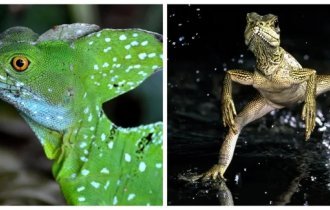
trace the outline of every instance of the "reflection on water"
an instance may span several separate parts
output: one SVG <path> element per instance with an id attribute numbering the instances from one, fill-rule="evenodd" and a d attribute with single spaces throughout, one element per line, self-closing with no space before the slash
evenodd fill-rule
<path id="1" fill-rule="evenodd" d="M 330 136 L 329 123 L 325 120 L 330 118 L 330 114 L 323 115 L 326 111 L 318 110 L 318 126 L 309 142 L 304 141 L 304 126 L 299 117 L 299 106 L 295 112 L 287 110 L 277 111 L 246 127 L 243 131 L 238 141 L 233 161 L 225 175 L 227 179 L 226 183 L 210 181 L 204 182 L 198 181 L 188 182 L 181 177 L 190 177 L 204 172 L 216 162 L 221 140 L 225 132 L 218 123 L 207 117 L 211 114 L 212 106 L 202 116 L 195 113 L 188 113 L 176 112 L 174 118 L 168 124 L 174 126 L 170 128 L 169 136 L 169 182 L 168 197 L 169 205 L 329 205 L 330 172 L 329 168 L 330 152 Z"/>

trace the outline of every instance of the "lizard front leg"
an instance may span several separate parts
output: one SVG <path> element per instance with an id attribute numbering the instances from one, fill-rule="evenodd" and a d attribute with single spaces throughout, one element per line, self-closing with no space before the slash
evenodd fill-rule
<path id="1" fill-rule="evenodd" d="M 303 82 L 307 82 L 305 98 L 305 103 L 303 107 L 302 115 L 302 119 L 305 120 L 306 128 L 305 136 L 306 140 L 308 140 L 315 126 L 316 108 L 316 103 L 315 99 L 316 95 L 316 72 L 315 70 L 303 68 L 302 70 L 298 70 L 292 71 L 290 72 L 290 76 L 293 80 L 294 85 L 295 84 L 299 84 Z"/>
<path id="2" fill-rule="evenodd" d="M 251 72 L 246 71 L 242 70 L 228 70 L 226 73 L 223 84 L 222 101 L 222 108 L 221 106 L 223 123 L 224 127 L 228 125 L 231 130 L 235 133 L 237 133 L 237 129 L 235 124 L 234 117 L 236 115 L 236 111 L 235 106 L 232 99 L 232 81 L 245 85 L 252 85 L 253 83 L 253 73 Z"/>
<path id="3" fill-rule="evenodd" d="M 238 114 L 234 121 L 236 125 L 237 130 L 236 134 L 231 128 L 229 131 L 224 141 L 220 150 L 219 156 L 219 160 L 218 164 L 214 165 L 210 170 L 201 176 L 203 180 L 219 178 L 225 180 L 224 174 L 230 163 L 232 159 L 237 140 L 240 132 L 243 127 L 249 123 L 263 116 L 271 111 L 275 109 L 275 108 L 268 104 L 265 98 L 259 96 L 244 107 L 243 111 Z"/>

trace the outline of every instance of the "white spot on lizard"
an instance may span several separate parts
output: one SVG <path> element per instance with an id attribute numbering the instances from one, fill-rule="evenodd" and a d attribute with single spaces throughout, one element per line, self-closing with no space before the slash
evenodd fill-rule
<path id="1" fill-rule="evenodd" d="M 117 196 L 115 196 L 113 200 L 113 205 L 116 205 L 118 202 Z"/>
<path id="2" fill-rule="evenodd" d="M 120 36 L 119 39 L 120 40 L 122 41 L 127 39 L 126 34 L 125 36 L 124 34 Z"/>
<path id="3" fill-rule="evenodd" d="M 144 60 L 147 56 L 147 54 L 145 53 L 141 53 L 137 56 L 142 60 Z"/>
<path id="4" fill-rule="evenodd" d="M 132 194 L 129 194 L 127 200 L 129 201 L 135 198 L 136 195 L 134 193 L 130 193 Z"/>
<path id="5" fill-rule="evenodd" d="M 156 56 L 156 53 L 152 53 L 148 54 L 148 57 L 151 58 Z"/>
<path id="6" fill-rule="evenodd" d="M 105 174 L 109 174 L 109 170 L 106 168 L 104 168 L 99 172 Z"/>
<path id="7" fill-rule="evenodd" d="M 112 141 L 111 140 L 108 144 L 108 148 L 111 149 L 113 148 L 114 142 Z"/>
<path id="8" fill-rule="evenodd" d="M 110 183 L 110 181 L 107 181 L 104 187 L 105 190 L 109 187 Z"/>
<path id="9" fill-rule="evenodd" d="M 148 41 L 144 41 L 140 44 L 143 46 L 146 46 L 148 43 Z"/>
<path id="10" fill-rule="evenodd" d="M 137 46 L 139 43 L 140 42 L 134 41 L 130 43 L 132 46 Z"/>
<path id="11" fill-rule="evenodd" d="M 100 183 L 93 181 L 92 180 L 91 184 L 95 189 L 96 187 L 96 189 L 100 187 Z"/>
<path id="12" fill-rule="evenodd" d="M 87 199 L 84 197 L 78 197 L 78 201 L 83 202 Z"/>
<path id="13" fill-rule="evenodd" d="M 125 153 L 125 161 L 130 162 L 131 160 L 131 156 L 127 153 Z"/>
<path id="14" fill-rule="evenodd" d="M 86 187 L 82 186 L 77 188 L 77 192 L 81 192 L 82 191 L 86 189 L 84 188 Z"/>
<path id="15" fill-rule="evenodd" d="M 106 135 L 103 133 L 102 132 L 101 139 L 103 142 L 106 138 Z"/>
<path id="16" fill-rule="evenodd" d="M 102 67 L 104 67 L 104 68 L 109 66 L 110 65 L 106 62 L 105 62 Z"/>
<path id="17" fill-rule="evenodd" d="M 139 170 L 140 172 L 144 172 L 147 166 L 146 166 L 145 162 L 140 162 L 139 166 Z"/>
<path id="18" fill-rule="evenodd" d="M 84 168 L 81 172 L 82 175 L 86 176 L 90 173 L 89 170 L 85 169 Z"/>
<path id="19" fill-rule="evenodd" d="M 87 146 L 87 143 L 86 142 L 82 142 L 80 145 L 80 148 L 83 148 Z"/>

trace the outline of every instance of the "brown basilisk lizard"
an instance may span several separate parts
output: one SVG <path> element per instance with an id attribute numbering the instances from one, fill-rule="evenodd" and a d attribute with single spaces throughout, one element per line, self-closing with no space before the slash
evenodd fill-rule
<path id="1" fill-rule="evenodd" d="M 198 178 L 209 179 L 220 179 L 225 180 L 224 174 L 232 159 L 237 140 L 240 133 L 244 126 L 274 110 L 286 107 L 296 103 L 304 102 L 302 113 L 302 118 L 305 122 L 306 127 L 305 138 L 308 140 L 315 126 L 316 104 L 315 100 L 316 96 L 330 90 L 330 75 L 317 75 L 314 69 L 303 68 L 295 58 L 283 49 L 280 45 L 280 32 L 277 15 L 269 14 L 262 16 L 256 13 L 247 13 L 247 25 L 244 33 L 245 43 L 256 58 L 256 66 L 254 72 L 236 69 L 227 71 L 224 79 L 222 97 L 222 107 L 223 122 L 224 126 L 228 126 L 229 130 L 221 147 L 219 154 L 219 159 L 218 163 L 205 173 L 198 176 Z M 235 108 L 232 98 L 232 81 L 236 82 L 243 85 L 251 85 L 258 90 L 260 94 L 245 106 L 241 112 L 237 114 Z"/>

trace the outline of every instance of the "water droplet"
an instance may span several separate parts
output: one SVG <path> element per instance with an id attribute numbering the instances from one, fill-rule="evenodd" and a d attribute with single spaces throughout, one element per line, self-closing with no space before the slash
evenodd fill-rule
<path id="1" fill-rule="evenodd" d="M 240 174 L 236 174 L 234 180 L 236 185 L 238 185 L 240 178 Z"/>

